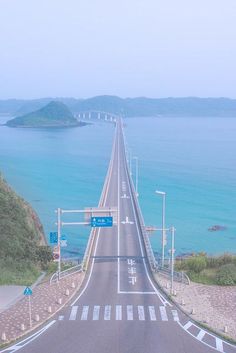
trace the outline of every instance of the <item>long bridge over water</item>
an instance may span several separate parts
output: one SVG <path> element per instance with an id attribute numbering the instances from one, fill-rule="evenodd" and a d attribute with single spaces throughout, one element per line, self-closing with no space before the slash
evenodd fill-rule
<path id="1" fill-rule="evenodd" d="M 110 228 L 97 228 L 91 231 L 88 261 L 85 279 L 77 296 L 70 305 L 63 310 L 63 320 L 58 320 L 36 339 L 29 342 L 20 349 L 21 353 L 166 353 L 212 353 L 216 351 L 229 353 L 235 352 L 235 348 L 229 345 L 219 338 L 199 327 L 164 295 L 153 279 L 153 266 L 155 261 L 146 232 L 136 193 L 130 175 L 126 158 L 122 120 L 111 115 L 116 123 L 114 140 L 111 158 L 106 178 L 98 207 L 117 209 L 117 224 Z"/>

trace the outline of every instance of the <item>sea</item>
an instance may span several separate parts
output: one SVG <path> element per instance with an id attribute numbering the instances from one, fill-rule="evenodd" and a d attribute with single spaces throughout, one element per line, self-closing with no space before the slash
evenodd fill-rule
<path id="1" fill-rule="evenodd" d="M 138 185 L 139 201 L 146 225 L 160 228 L 162 223 L 162 197 L 154 192 L 160 190 L 166 192 L 166 227 L 175 226 L 175 243 L 176 255 L 181 256 L 203 251 L 210 255 L 221 254 L 227 252 L 236 253 L 236 118 L 182 117 L 139 117 L 141 118 L 125 118 L 125 135 L 128 151 L 134 156 L 138 157 Z M 56 231 L 56 215 L 55 210 L 59 207 L 65 209 L 83 209 L 97 206 L 109 163 L 114 133 L 114 124 L 95 120 L 92 124 L 83 127 L 60 129 L 25 129 L 0 126 L 0 170 L 4 177 L 17 193 L 27 200 L 37 212 L 44 227 L 45 233 L 49 241 L 49 233 Z M 91 226 L 77 225 L 79 226 L 64 226 L 62 232 L 67 240 L 67 246 L 63 248 L 63 257 L 69 259 L 81 259 L 85 250 Z M 159 255 L 161 250 L 161 230 L 149 234 L 154 251 Z M 84 222 L 84 213 L 64 215 L 62 221 Z M 171 236 L 167 231 L 166 257 L 171 245 Z M 136 160 L 132 159 L 132 174 L 135 183 Z M 1 125 L 10 118 L 0 116 Z M 218 231 L 209 231 L 215 225 L 220 226 Z"/>

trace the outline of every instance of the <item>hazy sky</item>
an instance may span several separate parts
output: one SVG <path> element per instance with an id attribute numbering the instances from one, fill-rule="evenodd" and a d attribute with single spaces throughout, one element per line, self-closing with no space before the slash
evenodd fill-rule
<path id="1" fill-rule="evenodd" d="M 11 98 L 35 98 L 49 96 L 71 96 L 83 98 L 103 94 L 112 94 L 124 97 L 144 96 L 155 97 L 180 96 L 225 96 L 236 98 L 236 0 L 28 0 L 0 0 L 0 99 Z"/>

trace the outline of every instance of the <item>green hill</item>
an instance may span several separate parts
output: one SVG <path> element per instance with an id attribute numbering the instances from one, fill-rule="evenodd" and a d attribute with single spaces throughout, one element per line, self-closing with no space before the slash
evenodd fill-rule
<path id="1" fill-rule="evenodd" d="M 30 284 L 36 279 L 40 272 L 51 258 L 51 250 L 46 244 L 43 228 L 37 215 L 30 205 L 15 193 L 3 179 L 0 175 L 0 270 L 0 284 Z"/>
<path id="2" fill-rule="evenodd" d="M 64 127 L 79 126 L 80 124 L 70 111 L 66 105 L 61 102 L 52 101 L 42 108 L 33 112 L 20 116 L 8 121 L 6 125 L 10 127 L 26 127 L 24 128 L 32 127 L 30 128 L 39 127 Z"/>

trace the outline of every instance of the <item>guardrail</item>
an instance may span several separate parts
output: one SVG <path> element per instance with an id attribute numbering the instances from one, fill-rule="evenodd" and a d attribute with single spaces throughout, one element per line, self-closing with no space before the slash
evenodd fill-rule
<path id="1" fill-rule="evenodd" d="M 137 215 L 138 215 L 137 220 L 139 223 L 139 225 L 142 235 L 148 260 L 152 270 L 155 271 L 157 267 L 157 265 L 151 244 L 147 233 L 145 224 L 143 216 L 137 199 L 136 194 L 136 190 L 135 190 L 133 182 L 129 174 L 128 166 L 126 161 L 126 168 L 127 174 L 129 178 L 129 182 L 131 189 L 134 205 Z M 125 155 L 124 154 L 124 159 L 126 160 Z"/>
<path id="2" fill-rule="evenodd" d="M 188 285 L 190 285 L 190 280 L 186 273 L 182 271 L 181 272 L 175 271 L 174 272 L 174 281 L 184 283 Z M 157 267 L 156 272 L 160 272 L 163 275 L 167 277 L 170 277 L 171 275 L 171 270 L 163 268 L 158 268 Z"/>
<path id="3" fill-rule="evenodd" d="M 86 249 L 84 255 L 82 263 L 82 267 L 84 271 L 86 271 L 88 267 L 89 259 L 90 261 L 91 253 L 93 248 L 96 231 L 95 227 L 94 229 L 91 230 L 89 238 Z M 112 169 L 113 162 L 114 158 L 115 140 L 114 138 L 114 140 L 112 150 L 112 157 L 110 160 L 110 161 L 103 188 L 99 202 L 99 206 L 102 206 L 104 202 L 104 200 L 106 193 L 108 185 L 108 181 L 109 181 Z"/>
<path id="4" fill-rule="evenodd" d="M 60 279 L 62 279 L 70 275 L 80 272 L 82 272 L 83 268 L 82 270 L 82 266 L 83 265 L 79 264 L 78 265 L 71 267 L 70 268 L 60 272 Z M 57 272 L 53 274 L 50 279 L 50 284 L 54 283 L 58 281 L 58 272 Z"/>

